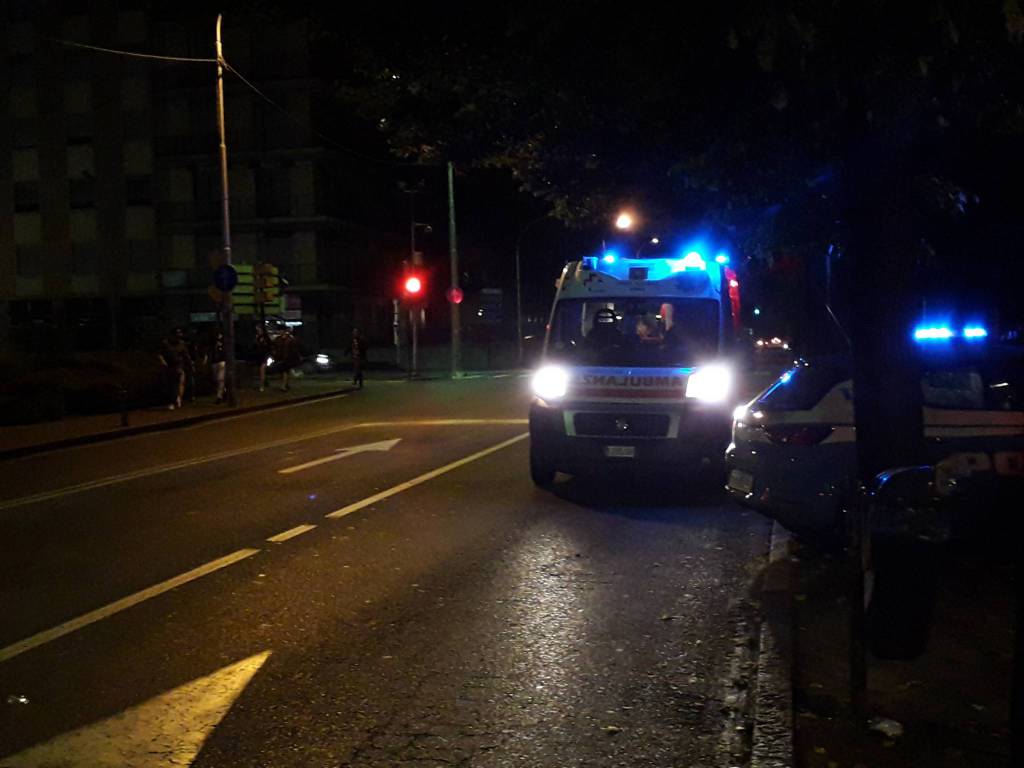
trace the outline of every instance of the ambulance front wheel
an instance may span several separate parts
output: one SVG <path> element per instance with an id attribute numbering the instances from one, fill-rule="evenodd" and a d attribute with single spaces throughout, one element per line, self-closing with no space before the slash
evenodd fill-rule
<path id="1" fill-rule="evenodd" d="M 549 488 L 554 482 L 556 471 L 555 466 L 542 453 L 535 445 L 531 444 L 530 453 L 530 475 L 533 482 L 539 488 Z"/>

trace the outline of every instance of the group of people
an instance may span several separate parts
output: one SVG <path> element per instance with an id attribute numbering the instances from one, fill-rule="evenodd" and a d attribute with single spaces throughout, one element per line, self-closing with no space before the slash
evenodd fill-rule
<path id="1" fill-rule="evenodd" d="M 224 402 L 225 388 L 226 356 L 223 334 L 220 329 L 215 329 L 205 338 L 187 337 L 183 328 L 176 328 L 162 341 L 159 356 L 160 362 L 165 372 L 165 380 L 169 398 L 168 408 L 172 410 L 182 407 L 185 401 L 195 401 L 198 387 L 197 378 L 208 371 L 213 382 L 217 404 Z"/>
<path id="2" fill-rule="evenodd" d="M 169 410 L 181 408 L 185 402 L 196 400 L 198 382 L 208 376 L 212 381 L 217 405 L 225 401 L 226 348 L 221 328 L 214 328 L 204 335 L 187 334 L 185 329 L 179 327 L 170 332 L 161 342 L 159 356 L 165 375 Z M 281 375 L 280 391 L 288 391 L 293 370 L 302 364 L 302 351 L 298 340 L 290 330 L 283 329 L 271 335 L 265 327 L 257 326 L 255 334 L 255 351 L 258 368 L 259 391 L 264 392 L 267 386 L 267 376 Z M 349 351 L 353 365 L 353 382 L 359 389 L 363 389 L 363 370 L 366 359 L 366 343 L 358 329 L 353 329 Z"/>
<path id="3" fill-rule="evenodd" d="M 290 378 L 291 370 L 301 364 L 302 357 L 300 345 L 294 335 L 287 329 L 281 331 L 272 337 L 264 327 L 258 326 L 256 330 L 256 353 L 258 357 L 259 371 L 259 392 L 265 391 L 267 373 L 273 374 L 281 373 L 281 390 L 287 392 L 290 388 Z"/>

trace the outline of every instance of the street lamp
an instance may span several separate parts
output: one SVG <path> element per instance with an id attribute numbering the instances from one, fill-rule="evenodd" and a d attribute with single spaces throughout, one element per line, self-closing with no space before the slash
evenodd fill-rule
<path id="1" fill-rule="evenodd" d="M 620 230 L 626 231 L 632 229 L 635 223 L 635 218 L 628 212 L 624 211 L 619 213 L 615 221 L 615 227 Z"/>

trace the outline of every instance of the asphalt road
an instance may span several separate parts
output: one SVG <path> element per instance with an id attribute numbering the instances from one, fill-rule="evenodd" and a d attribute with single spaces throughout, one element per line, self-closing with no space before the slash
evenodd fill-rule
<path id="1" fill-rule="evenodd" d="M 528 479 L 525 380 L 513 378 L 382 384 L 336 399 L 0 464 L 0 756 L 0 766 L 392 766 L 397 765 L 650 766 L 739 764 L 750 746 L 747 699 L 756 640 L 751 584 L 765 560 L 769 528 L 762 518 L 731 505 L 696 477 L 667 478 L 662 487 L 635 486 L 620 478 L 566 479 L 552 493 L 535 490 Z"/>

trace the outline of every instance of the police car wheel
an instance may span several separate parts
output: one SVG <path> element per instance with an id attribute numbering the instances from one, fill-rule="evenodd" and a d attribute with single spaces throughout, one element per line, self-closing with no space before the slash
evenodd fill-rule
<path id="1" fill-rule="evenodd" d="M 537 454 L 535 450 L 531 448 L 530 457 L 530 473 L 531 479 L 536 486 L 542 488 L 549 488 L 554 482 L 556 471 L 554 465 Z"/>

